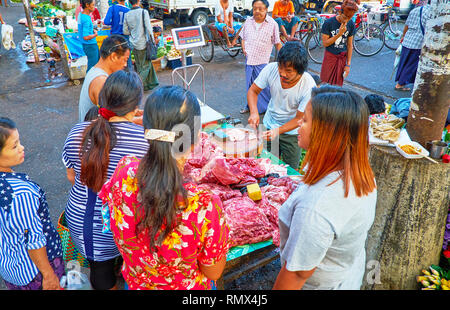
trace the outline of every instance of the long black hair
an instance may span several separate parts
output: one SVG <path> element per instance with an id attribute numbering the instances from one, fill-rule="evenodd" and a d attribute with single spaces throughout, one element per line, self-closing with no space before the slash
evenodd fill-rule
<path id="1" fill-rule="evenodd" d="M 178 166 L 174 153 L 181 153 L 186 154 L 197 141 L 200 128 L 200 107 L 196 95 L 178 86 L 166 86 L 158 89 L 148 97 L 144 107 L 143 124 L 145 129 L 155 129 L 169 131 L 177 131 L 176 129 L 184 126 L 185 130 L 181 134 L 177 133 L 175 143 L 153 140 L 149 140 L 149 150 L 140 163 L 137 173 L 137 178 L 141 201 L 141 206 L 138 212 L 139 218 L 137 233 L 149 228 L 150 236 L 150 248 L 161 244 L 177 224 L 177 210 L 181 196 L 184 201 L 184 206 L 187 206 L 187 197 L 183 185 L 183 177 Z M 180 145 L 181 140 L 188 142 Z M 160 236 L 156 235 L 162 229 Z"/>
<path id="2" fill-rule="evenodd" d="M 113 127 L 108 120 L 100 116 L 84 130 L 80 149 L 81 169 L 80 181 L 97 193 L 100 190 L 106 179 L 109 162 L 109 153 L 114 148 L 116 141 L 116 134 Z M 143 93 L 143 86 L 140 78 L 137 73 L 119 70 L 111 75 L 107 78 L 103 87 L 99 94 L 99 103 L 101 108 L 105 108 L 113 112 L 118 116 L 124 116 L 138 107 L 142 99 Z"/>

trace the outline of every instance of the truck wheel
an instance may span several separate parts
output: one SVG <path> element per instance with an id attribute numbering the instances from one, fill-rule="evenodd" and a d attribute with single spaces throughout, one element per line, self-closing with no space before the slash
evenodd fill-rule
<path id="1" fill-rule="evenodd" d="M 191 16 L 192 24 L 202 26 L 207 24 L 209 19 L 208 15 L 205 11 L 201 10 L 195 10 Z"/>

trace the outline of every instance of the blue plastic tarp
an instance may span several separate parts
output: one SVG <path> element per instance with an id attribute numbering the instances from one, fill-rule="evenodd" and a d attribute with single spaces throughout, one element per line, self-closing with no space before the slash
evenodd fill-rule
<path id="1" fill-rule="evenodd" d="M 82 44 L 79 38 L 78 32 L 73 32 L 75 33 L 67 33 L 63 34 L 64 41 L 70 54 L 70 58 L 72 59 L 76 59 L 86 55 L 85 54 L 83 50 Z M 109 36 L 110 34 L 110 30 L 101 30 L 98 32 L 98 36 Z"/>

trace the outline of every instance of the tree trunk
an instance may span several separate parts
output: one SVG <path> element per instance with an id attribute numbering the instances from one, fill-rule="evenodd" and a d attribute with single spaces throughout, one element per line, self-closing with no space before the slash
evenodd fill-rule
<path id="1" fill-rule="evenodd" d="M 366 247 L 367 259 L 367 267 L 362 289 L 417 289 L 418 285 L 414 277 L 421 274 L 421 270 L 433 264 L 438 264 L 443 242 L 447 214 L 450 201 L 450 164 L 434 164 L 425 159 L 406 159 L 397 152 L 395 148 L 379 146 L 371 146 L 370 162 L 376 178 L 378 194 L 375 221 L 369 233 Z M 371 270 L 378 265 L 380 270 Z"/>
<path id="2" fill-rule="evenodd" d="M 27 21 L 28 25 L 30 38 L 33 50 L 35 61 L 36 64 L 40 64 L 35 37 L 32 21 L 29 10 L 30 10 L 29 1 L 27 0 L 22 0 Z"/>
<path id="3" fill-rule="evenodd" d="M 450 48 L 448 41 L 450 29 L 450 20 L 448 17 L 450 13 L 450 4 L 448 0 L 432 0 L 431 9 L 431 16 L 425 26 L 425 36 L 424 45 L 422 49 L 415 81 L 407 126 L 411 139 L 425 146 L 427 142 L 435 140 L 441 140 L 441 137 L 449 107 L 450 90 L 450 64 L 449 60 Z"/>

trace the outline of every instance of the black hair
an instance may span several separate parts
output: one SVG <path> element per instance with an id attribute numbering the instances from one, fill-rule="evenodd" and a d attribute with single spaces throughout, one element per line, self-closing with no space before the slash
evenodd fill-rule
<path id="1" fill-rule="evenodd" d="M 267 8 L 269 8 L 270 5 L 268 1 L 266 0 L 253 0 L 252 3 L 252 8 L 254 4 L 259 1 L 263 3 L 266 7 Z"/>
<path id="2" fill-rule="evenodd" d="M 138 3 L 139 0 L 129 0 L 130 5 L 133 6 Z"/>
<path id="3" fill-rule="evenodd" d="M 85 116 L 84 121 L 92 121 L 98 118 L 98 114 L 99 110 L 98 106 L 94 105 L 88 110 L 88 111 L 86 115 Z"/>
<path id="4" fill-rule="evenodd" d="M 11 134 L 11 131 L 17 128 L 15 122 L 10 119 L 6 117 L 0 117 L 0 154 L 7 140 Z"/>
<path id="5" fill-rule="evenodd" d="M 181 195 L 184 200 L 184 207 L 188 205 L 186 193 L 183 184 L 183 178 L 174 155 L 174 151 L 185 154 L 197 141 L 200 130 L 200 107 L 196 95 L 178 86 L 166 86 L 158 89 L 149 96 L 145 104 L 143 115 L 143 125 L 145 129 L 155 129 L 178 132 L 174 143 L 153 140 L 149 140 L 149 150 L 141 161 L 136 175 L 141 199 L 141 204 L 138 217 L 142 220 L 138 223 L 137 233 L 149 228 L 150 236 L 150 247 L 160 245 L 178 223 L 176 213 L 181 208 L 178 204 Z M 189 129 L 181 134 L 176 128 L 181 125 Z M 177 146 L 181 141 L 190 142 L 185 145 Z M 156 239 L 157 234 L 164 225 L 164 229 Z M 184 134 L 190 134 L 186 138 Z"/>
<path id="6" fill-rule="evenodd" d="M 379 95 L 375 94 L 368 94 L 364 99 L 369 109 L 369 113 L 371 114 L 375 114 L 384 113 L 386 109 L 383 97 Z"/>
<path id="7" fill-rule="evenodd" d="M 81 167 L 81 171 L 80 180 L 87 186 L 97 193 L 100 190 L 106 179 L 109 162 L 109 152 L 114 148 L 116 141 L 116 134 L 114 128 L 108 120 L 100 116 L 84 130 L 80 149 Z M 99 103 L 101 108 L 105 108 L 113 112 L 118 116 L 124 116 L 138 107 L 141 101 L 143 94 L 143 86 L 140 78 L 138 74 L 134 72 L 127 72 L 120 70 L 107 77 L 103 87 L 99 94 Z"/>
<path id="8" fill-rule="evenodd" d="M 308 60 L 306 51 L 302 44 L 298 42 L 294 41 L 290 41 L 285 43 L 285 45 L 280 49 L 278 54 L 277 61 L 279 65 L 288 66 L 292 66 L 296 70 L 298 74 L 303 74 L 307 70 L 308 64 Z"/>
<path id="9" fill-rule="evenodd" d="M 85 9 L 87 5 L 92 4 L 90 3 L 94 2 L 94 0 L 80 0 L 81 5 L 83 9 Z"/>
<path id="10" fill-rule="evenodd" d="M 123 56 L 127 50 L 130 50 L 127 39 L 124 36 L 120 35 L 112 35 L 104 39 L 100 48 L 100 55 L 102 59 L 105 59 L 113 53 L 117 53 L 119 56 Z"/>
<path id="11" fill-rule="evenodd" d="M 152 28 L 153 32 L 154 33 L 158 33 L 162 32 L 162 31 L 161 27 L 157 26 L 155 26 Z"/>

